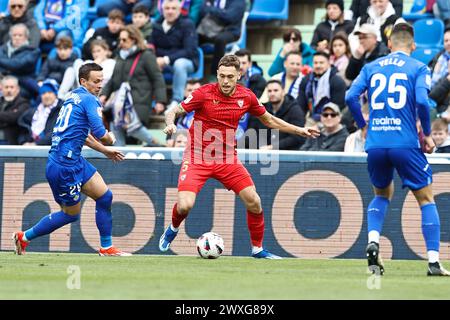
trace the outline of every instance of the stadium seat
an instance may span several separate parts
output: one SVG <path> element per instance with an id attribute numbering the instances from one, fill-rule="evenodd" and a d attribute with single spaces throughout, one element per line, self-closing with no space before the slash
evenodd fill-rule
<path id="1" fill-rule="evenodd" d="M 441 19 L 422 19 L 417 21 L 413 24 L 414 30 L 414 39 L 418 47 L 427 48 L 443 48 L 444 24 Z"/>
<path id="2" fill-rule="evenodd" d="M 417 48 L 416 50 L 412 52 L 411 56 L 416 59 L 422 62 L 427 65 L 433 59 L 435 55 L 441 51 L 437 48 Z"/>
<path id="3" fill-rule="evenodd" d="M 249 17 L 249 21 L 257 21 L 280 20 L 287 20 L 289 11 L 289 0 L 254 0 L 254 1 Z"/>
<path id="4" fill-rule="evenodd" d="M 35 71 L 35 75 L 38 76 L 41 70 L 42 64 L 42 56 L 40 55 L 36 64 Z"/>
<path id="5" fill-rule="evenodd" d="M 199 80 L 203 79 L 204 73 L 204 54 L 201 48 L 197 48 L 197 50 L 199 57 L 199 64 L 197 69 L 193 73 L 189 73 L 188 75 L 188 79 L 199 79 Z M 168 84 L 172 83 L 173 78 L 173 74 L 168 72 L 164 72 L 163 74 L 165 82 Z"/>
<path id="6" fill-rule="evenodd" d="M 226 48 L 226 52 L 229 53 L 234 53 L 240 49 L 245 48 L 246 46 L 247 33 L 247 29 L 246 25 L 249 14 L 249 12 L 245 12 L 242 20 L 240 37 L 237 41 L 227 44 Z"/>
<path id="7" fill-rule="evenodd" d="M 241 31 L 240 38 L 237 40 L 226 45 L 225 53 L 233 53 L 241 49 L 246 47 L 247 32 L 247 28 L 246 26 L 249 15 L 249 12 L 245 12 L 243 16 L 243 17 L 241 25 Z M 201 45 L 201 48 L 205 54 L 212 54 L 214 51 L 214 47 L 212 43 L 206 43 Z"/>
<path id="8" fill-rule="evenodd" d="M 425 12 L 426 8 L 426 0 L 415 0 L 411 8 L 410 13 L 403 14 L 402 17 L 406 20 L 412 22 L 417 20 L 424 19 L 433 18 L 433 14 Z"/>
<path id="9" fill-rule="evenodd" d="M 92 23 L 90 27 L 90 28 L 97 29 L 108 26 L 107 25 L 107 17 L 102 17 L 95 19 Z"/>
<path id="10" fill-rule="evenodd" d="M 0 0 L 0 13 L 2 13 L 6 15 L 8 15 L 8 2 L 10 2 L 6 0 L 2 0 L 1 2 Z"/>

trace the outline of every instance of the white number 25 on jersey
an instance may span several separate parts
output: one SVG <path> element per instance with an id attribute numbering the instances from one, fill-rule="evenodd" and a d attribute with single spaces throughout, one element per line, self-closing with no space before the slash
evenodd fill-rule
<path id="1" fill-rule="evenodd" d="M 394 109 L 400 109 L 404 107 L 406 103 L 407 97 L 407 89 L 403 86 L 397 83 L 398 80 L 408 80 L 406 73 L 393 73 L 388 80 L 385 75 L 380 73 L 377 73 L 372 76 L 370 83 L 371 88 L 375 88 L 371 98 L 371 103 L 372 109 L 377 110 L 383 109 L 385 105 L 384 101 L 377 101 L 378 96 L 386 89 L 386 84 L 388 84 L 387 89 L 387 93 L 390 94 L 398 93 L 398 98 L 397 102 L 393 97 L 388 97 L 387 100 L 388 105 Z"/>

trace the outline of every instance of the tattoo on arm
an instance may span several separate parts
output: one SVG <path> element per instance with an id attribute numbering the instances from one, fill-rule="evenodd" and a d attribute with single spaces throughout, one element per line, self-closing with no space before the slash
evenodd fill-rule
<path id="1" fill-rule="evenodd" d="M 182 115 L 186 114 L 186 111 L 182 108 L 181 104 L 178 104 L 178 106 L 169 112 L 168 113 L 166 116 L 166 124 L 169 125 L 174 124 L 175 119 Z"/>

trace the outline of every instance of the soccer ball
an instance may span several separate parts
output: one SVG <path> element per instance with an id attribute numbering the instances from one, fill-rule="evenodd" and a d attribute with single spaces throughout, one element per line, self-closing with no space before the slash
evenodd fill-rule
<path id="1" fill-rule="evenodd" d="M 223 253 L 224 249 L 224 243 L 222 237 L 216 233 L 211 232 L 207 232 L 198 238 L 197 243 L 197 250 L 200 256 L 201 257 L 207 259 L 215 259 L 219 257 Z"/>

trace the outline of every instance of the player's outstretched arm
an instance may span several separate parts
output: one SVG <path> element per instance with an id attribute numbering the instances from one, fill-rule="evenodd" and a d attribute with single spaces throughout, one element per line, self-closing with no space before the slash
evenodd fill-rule
<path id="1" fill-rule="evenodd" d="M 89 134 L 86 140 L 85 145 L 103 154 L 110 159 L 115 162 L 123 161 L 125 157 L 123 153 L 120 151 L 113 148 L 110 148 L 105 146 L 101 143 L 93 136 Z"/>
<path id="2" fill-rule="evenodd" d="M 170 134 L 169 135 L 173 134 L 177 131 L 175 123 L 175 119 L 181 116 L 182 115 L 186 114 L 186 112 L 181 105 L 182 104 L 178 104 L 177 107 L 174 108 L 167 112 L 165 116 L 166 128 L 162 131 L 166 134 Z"/>
<path id="3" fill-rule="evenodd" d="M 320 135 L 320 131 L 314 128 L 299 127 L 286 122 L 283 120 L 272 115 L 266 111 L 263 115 L 258 118 L 264 125 L 272 129 L 277 129 L 284 132 L 301 136 L 309 138 L 309 137 L 314 138 L 318 137 Z"/>

